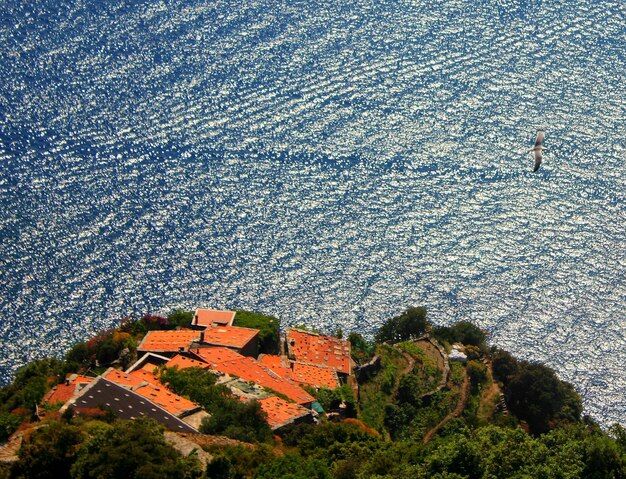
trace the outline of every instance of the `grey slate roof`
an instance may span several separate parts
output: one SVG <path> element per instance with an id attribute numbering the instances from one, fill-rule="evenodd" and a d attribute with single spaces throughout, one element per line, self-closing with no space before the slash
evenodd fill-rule
<path id="1" fill-rule="evenodd" d="M 83 389 L 77 398 L 70 400 L 70 405 L 76 408 L 88 408 L 103 407 L 110 408 L 117 417 L 128 420 L 144 417 L 149 417 L 164 425 L 171 431 L 198 433 L 197 430 L 160 407 L 143 397 L 106 379 L 100 377 L 91 384 Z"/>

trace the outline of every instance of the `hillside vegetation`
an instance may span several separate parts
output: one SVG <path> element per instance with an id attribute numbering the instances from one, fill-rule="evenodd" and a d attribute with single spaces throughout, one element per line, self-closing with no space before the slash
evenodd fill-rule
<path id="1" fill-rule="evenodd" d="M 196 452 L 185 451 L 164 434 L 163 427 L 148 419 L 121 421 L 107 408 L 87 414 L 56 413 L 59 404 L 36 409 L 46 392 L 70 372 L 96 371 L 114 363 L 122 366 L 135 358 L 135 348 L 147 330 L 184 327 L 193 316 L 179 310 L 166 318 L 152 315 L 123 321 L 120 327 L 72 347 L 64 360 L 46 359 L 31 363 L 17 372 L 14 382 L 0 390 L 0 441 L 7 441 L 10 435 L 22 437 L 16 461 L 0 463 L 0 478 L 258 478 L 311 479 L 404 478 L 469 479 L 490 478 L 626 478 L 626 432 L 619 424 L 604 432 L 590 417 L 582 417 L 581 399 L 573 386 L 558 379 L 553 370 L 541 364 L 518 360 L 505 351 L 488 347 L 484 332 L 466 321 L 446 327 L 430 325 L 424 308 L 410 308 L 382 325 L 373 343 L 356 333 L 348 335 L 356 367 L 355 378 L 335 390 L 309 389 L 329 413 L 320 415 L 318 424 L 300 424 L 281 429 L 278 436 L 272 434 L 258 404 L 237 401 L 205 371 L 166 369 L 160 373 L 174 391 L 202 405 L 213 413 L 202 429 L 203 435 L 179 435 L 180 442 L 194 441 Z M 261 329 L 265 350 L 276 351 L 279 322 L 276 318 L 237 311 L 236 324 Z M 453 349 L 464 354 L 455 361 L 448 360 Z"/>

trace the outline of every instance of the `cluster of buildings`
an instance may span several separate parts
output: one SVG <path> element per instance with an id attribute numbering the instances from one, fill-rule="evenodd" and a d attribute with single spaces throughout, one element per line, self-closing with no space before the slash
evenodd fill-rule
<path id="1" fill-rule="evenodd" d="M 44 401 L 52 404 L 63 403 L 62 411 L 70 407 L 77 411 L 105 407 L 122 419 L 131 419 L 148 416 L 163 424 L 171 430 L 183 432 L 198 432 L 201 421 L 208 415 L 200 406 L 168 389 L 159 379 L 158 371 L 162 366 L 182 368 L 198 367 L 214 373 L 218 383 L 227 386 L 234 395 L 244 401 L 257 400 L 266 414 L 269 425 L 274 432 L 289 424 L 312 420 L 321 410 L 315 399 L 303 386 L 333 389 L 352 378 L 353 365 L 348 341 L 298 329 L 288 329 L 281 337 L 280 354 L 259 354 L 259 330 L 233 326 L 235 313 L 231 311 L 197 309 L 189 329 L 149 331 L 136 349 L 140 358 L 125 371 L 111 368 L 96 378 L 74 375 L 48 393 Z"/>

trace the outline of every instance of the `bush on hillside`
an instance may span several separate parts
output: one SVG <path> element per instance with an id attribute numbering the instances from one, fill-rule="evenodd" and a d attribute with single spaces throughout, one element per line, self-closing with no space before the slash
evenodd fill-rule
<path id="1" fill-rule="evenodd" d="M 373 344 L 369 342 L 360 334 L 353 332 L 348 335 L 348 340 L 351 346 L 351 356 L 357 363 L 362 364 L 367 363 L 372 357 L 374 353 L 375 348 Z"/>
<path id="2" fill-rule="evenodd" d="M 84 445 L 78 453 L 76 461 L 71 469 L 72 478 L 77 479 L 96 477 L 123 478 L 181 479 L 199 477 L 202 473 L 197 459 L 192 455 L 185 459 L 173 447 L 166 443 L 163 434 L 163 427 L 152 420 L 142 418 L 131 421 L 117 421 L 111 426 L 100 429 L 89 442 Z"/>
<path id="3" fill-rule="evenodd" d="M 520 419 L 528 422 L 531 432 L 536 434 L 548 431 L 551 427 L 551 423 L 559 420 L 574 421 L 579 421 L 582 410 L 581 399 L 570 385 L 558 379 L 553 369 L 541 364 L 524 362 L 519 362 L 517 372 L 505 384 L 505 394 L 507 406 L 513 414 Z"/>
<path id="4" fill-rule="evenodd" d="M 174 328 L 181 327 L 187 327 L 191 325 L 194 316 L 194 312 L 190 311 L 186 311 L 177 309 L 168 314 L 167 318 L 166 318 L 170 327 Z"/>
<path id="5" fill-rule="evenodd" d="M 70 478 L 70 468 L 76 458 L 79 447 L 87 437 L 79 427 L 58 422 L 50 422 L 43 427 L 34 431 L 23 443 L 19 451 L 19 460 L 14 466 L 13 471 L 14 477 L 39 478 L 55 477 L 59 479 Z"/>
<path id="6" fill-rule="evenodd" d="M 387 341 L 394 342 L 399 342 L 411 339 L 424 334 L 429 324 L 427 323 L 426 318 L 427 310 L 422 307 L 411 307 L 400 315 L 387 320 L 380 328 L 376 334 L 375 339 L 376 343 L 382 343 Z"/>
<path id="7" fill-rule="evenodd" d="M 160 380 L 178 394 L 185 396 L 202 406 L 211 416 L 205 419 L 201 426 L 201 432 L 209 434 L 219 434 L 247 442 L 267 442 L 271 440 L 273 435 L 266 419 L 266 414 L 262 411 L 258 402 L 254 401 L 245 403 L 234 397 L 226 386 L 216 384 L 216 378 L 212 373 L 200 368 L 189 368 L 180 370 L 176 368 L 165 368 L 161 373 Z"/>
<path id="8" fill-rule="evenodd" d="M 448 327 L 443 326 L 433 328 L 433 335 L 439 342 L 446 342 L 450 344 L 457 343 L 479 347 L 484 347 L 486 339 L 485 333 L 478 327 L 467 321 L 460 321 Z"/>

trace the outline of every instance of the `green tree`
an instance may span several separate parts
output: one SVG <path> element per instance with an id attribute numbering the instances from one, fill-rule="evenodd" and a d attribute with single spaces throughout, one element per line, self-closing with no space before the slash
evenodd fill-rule
<path id="1" fill-rule="evenodd" d="M 87 363 L 89 358 L 89 351 L 86 342 L 78 342 L 67 352 L 65 356 L 65 360 L 69 363 L 78 367 L 79 367 Z"/>
<path id="2" fill-rule="evenodd" d="M 334 389 L 320 388 L 316 391 L 311 391 L 325 411 L 334 411 L 338 409 L 343 402 L 346 407 L 346 415 L 349 417 L 356 417 L 356 401 L 352 390 L 349 385 L 345 384 Z"/>
<path id="3" fill-rule="evenodd" d="M 399 405 L 389 403 L 385 405 L 384 414 L 384 425 L 390 435 L 394 440 L 401 436 L 404 430 L 415 416 L 415 407 L 409 403 L 403 403 Z"/>
<path id="4" fill-rule="evenodd" d="M 219 405 L 215 406 L 211 412 L 211 416 L 204 419 L 201 424 L 200 431 L 206 434 L 216 434 L 223 435 L 246 442 L 269 442 L 274 437 L 266 419 L 267 415 L 262 409 L 258 401 L 241 402 L 240 400 L 233 398 L 226 398 Z"/>
<path id="5" fill-rule="evenodd" d="M 134 421 L 117 421 L 110 427 L 101 430 L 87 443 L 80 449 L 77 459 L 71 469 L 71 474 L 74 479 L 95 477 L 102 478 L 155 479 L 185 479 L 200 476 L 198 460 L 192 456 L 185 459 L 171 446 L 165 442 L 162 427 L 152 420 L 142 418 Z"/>
<path id="6" fill-rule="evenodd" d="M 294 453 L 288 453 L 279 457 L 272 461 L 259 467 L 254 477 L 256 479 L 330 479 L 331 475 L 327 467 L 322 461 L 313 459 L 306 459 Z"/>
<path id="7" fill-rule="evenodd" d="M 421 335 L 425 332 L 428 325 L 426 318 L 427 310 L 422 307 L 411 307 L 400 315 L 386 321 L 379 329 L 375 337 L 375 342 L 380 343 L 387 341 L 398 342 L 410 339 Z"/>
<path id="8" fill-rule="evenodd" d="M 582 457 L 584 465 L 582 477 L 590 479 L 603 479 L 626 478 L 626 459 L 615 441 L 603 434 L 590 434 L 584 441 L 584 447 Z"/>
<path id="9" fill-rule="evenodd" d="M 348 421 L 337 423 L 328 422 L 320 424 L 316 427 L 304 427 L 294 429 L 291 437 L 285 439 L 285 444 L 297 445 L 301 455 L 324 460 L 329 464 L 338 460 L 346 459 L 354 455 L 354 450 L 350 445 L 357 444 L 359 448 L 370 451 L 381 441 L 369 430 L 365 429 L 357 422 L 353 423 Z"/>
<path id="10" fill-rule="evenodd" d="M 482 477 L 484 468 L 482 462 L 480 452 L 475 443 L 463 436 L 451 436 L 427 459 L 426 466 L 429 474 L 444 473 L 458 474 L 463 477 L 470 479 L 477 479 Z"/>
<path id="11" fill-rule="evenodd" d="M 205 419 L 201 426 L 201 431 L 210 434 L 222 434 L 235 439 L 250 442 L 263 442 L 270 441 L 273 435 L 266 421 L 266 416 L 258 402 L 243 403 L 232 395 L 226 386 L 215 384 L 216 380 L 215 376 L 208 371 L 200 368 L 188 368 L 181 370 L 174 368 L 165 368 L 161 373 L 160 380 L 178 394 L 185 396 L 202 406 L 211 416 Z"/>
<path id="12" fill-rule="evenodd" d="M 86 438 L 78 427 L 58 422 L 51 422 L 43 427 L 34 431 L 23 443 L 18 455 L 19 459 L 14 468 L 15 477 L 36 478 L 48 478 L 52 477 L 61 479 L 70 477 L 70 468 L 75 460 L 80 446 Z"/>
<path id="13" fill-rule="evenodd" d="M 454 324 L 451 328 L 457 341 L 465 345 L 481 346 L 485 343 L 486 337 L 484 332 L 480 328 L 468 321 L 461 321 Z"/>
<path id="14" fill-rule="evenodd" d="M 353 332 L 348 335 L 348 340 L 351 346 L 351 354 L 353 359 L 358 363 L 365 363 L 370 360 L 373 355 L 374 351 L 374 345 L 370 343 L 361 335 L 357 333 Z"/>
<path id="15" fill-rule="evenodd" d="M 626 429 L 622 426 L 620 424 L 616 423 L 609 428 L 610 433 L 614 437 L 616 442 L 622 453 L 622 454 L 626 455 Z"/>
<path id="16" fill-rule="evenodd" d="M 180 395 L 185 396 L 204 407 L 209 412 L 213 411 L 217 407 L 231 395 L 229 389 L 223 385 L 217 385 L 215 375 L 208 371 L 198 367 L 181 369 L 175 368 L 164 368 L 160 374 L 160 380 L 176 393 Z"/>
<path id="17" fill-rule="evenodd" d="M 22 422 L 22 420 L 19 416 L 6 412 L 0 411 L 0 443 L 4 443 L 9 437 L 13 432 L 15 432 Z"/>
<path id="18" fill-rule="evenodd" d="M 519 365 L 517 359 L 512 356 L 508 351 L 497 349 L 492 352 L 492 363 L 493 375 L 495 379 L 504 383 L 507 384 L 511 378 L 515 376 L 519 369 Z"/>
<path id="19" fill-rule="evenodd" d="M 570 386 L 560 381 L 552 369 L 541 364 L 523 362 L 519 366 L 518 371 L 505 386 L 505 394 L 508 407 L 518 418 L 527 421 L 533 433 L 542 433 L 550 429 L 549 420 L 562 418 L 561 413 L 565 408 L 567 416 L 566 420 L 579 420 L 582 409 L 579 398 Z"/>
<path id="20" fill-rule="evenodd" d="M 466 367 L 469 378 L 472 390 L 475 394 L 481 387 L 483 383 L 487 380 L 487 374 L 486 367 L 481 363 L 472 359 L 470 362 L 469 360 Z"/>
<path id="21" fill-rule="evenodd" d="M 446 342 L 450 344 L 455 343 L 461 343 L 465 345 L 470 345 L 480 347 L 484 346 L 486 338 L 485 333 L 479 328 L 470 322 L 466 321 L 460 321 L 449 327 L 437 327 L 433 328 L 433 334 L 438 341 Z"/>
<path id="22" fill-rule="evenodd" d="M 19 369 L 16 373 L 15 378 L 12 384 L 1 389 L 0 392 L 0 404 L 5 412 L 9 412 L 17 408 L 24 408 L 34 411 L 35 405 L 40 404 L 41 400 L 52 384 L 58 383 L 61 378 L 63 378 L 67 369 L 67 364 L 63 361 L 52 358 L 46 358 L 34 361 Z"/>
<path id="23" fill-rule="evenodd" d="M 177 309 L 167 315 L 167 320 L 170 326 L 175 327 L 186 327 L 191 325 L 194 316 L 194 312 L 190 311 L 186 311 Z"/>
<path id="24" fill-rule="evenodd" d="M 246 447 L 240 445 L 221 448 L 219 452 L 207 466 L 206 473 L 206 477 L 210 479 L 240 479 L 253 477 L 256 471 L 262 464 L 266 464 L 270 462 L 277 456 L 270 445 L 258 444 L 254 448 Z M 211 453 L 216 453 L 212 449 Z"/>

